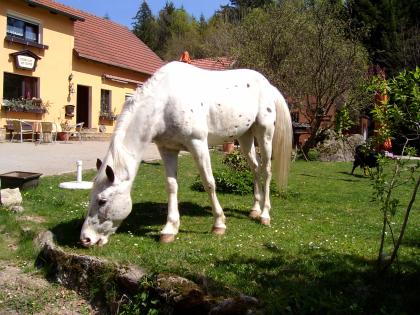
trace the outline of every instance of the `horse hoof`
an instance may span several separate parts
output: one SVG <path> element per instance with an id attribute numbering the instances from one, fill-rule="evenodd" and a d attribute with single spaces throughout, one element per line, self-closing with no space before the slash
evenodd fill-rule
<path id="1" fill-rule="evenodd" d="M 261 218 L 260 221 L 262 225 L 266 226 L 270 226 L 270 218 Z"/>
<path id="2" fill-rule="evenodd" d="M 249 216 L 251 219 L 255 219 L 254 220 L 259 218 L 261 213 L 255 210 L 251 210 L 249 214 Z"/>
<path id="3" fill-rule="evenodd" d="M 175 234 L 161 234 L 160 237 L 160 243 L 170 243 L 174 241 L 175 239 Z"/>
<path id="4" fill-rule="evenodd" d="M 225 230 L 226 230 L 225 228 L 217 227 L 213 227 L 212 229 L 212 233 L 217 235 L 221 235 L 225 234 Z"/>

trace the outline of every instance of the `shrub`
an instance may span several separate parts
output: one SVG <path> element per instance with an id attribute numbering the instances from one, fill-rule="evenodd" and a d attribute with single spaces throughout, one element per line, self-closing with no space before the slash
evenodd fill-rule
<path id="1" fill-rule="evenodd" d="M 249 171 L 238 172 L 230 168 L 228 168 L 223 170 L 214 172 L 214 176 L 216 185 L 216 191 L 223 193 L 230 193 L 240 195 L 244 195 L 249 194 L 253 192 L 253 178 L 251 172 Z M 196 181 L 192 184 L 192 189 L 199 191 L 204 191 L 204 188 L 199 176 L 198 175 Z"/>
<path id="2" fill-rule="evenodd" d="M 249 168 L 245 157 L 237 150 L 236 150 L 231 153 L 226 154 L 222 161 L 223 164 L 227 166 L 221 170 L 215 171 L 213 172 L 216 186 L 216 191 L 222 193 L 229 193 L 239 195 L 244 195 L 253 193 L 253 176 Z M 191 189 L 198 191 L 204 191 L 203 185 L 199 176 L 197 176 L 196 181 L 192 184 Z M 274 194 L 278 194 L 277 187 L 272 180 L 270 187 L 271 192 Z"/>
<path id="3" fill-rule="evenodd" d="M 226 154 L 222 161 L 222 163 L 226 165 L 230 168 L 232 169 L 240 172 L 245 171 L 249 171 L 249 168 L 248 163 L 246 159 L 238 150 L 234 150 L 232 153 Z"/>
<path id="4" fill-rule="evenodd" d="M 308 153 L 307 157 L 309 161 L 318 161 L 319 159 L 320 154 L 319 154 L 318 150 L 317 150 L 313 148 L 309 150 Z"/>

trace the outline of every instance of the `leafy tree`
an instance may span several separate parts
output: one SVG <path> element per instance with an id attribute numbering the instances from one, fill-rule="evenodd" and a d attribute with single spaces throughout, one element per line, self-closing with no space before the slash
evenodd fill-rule
<path id="1" fill-rule="evenodd" d="M 167 2 L 162 10 L 160 10 L 159 15 L 157 19 L 158 28 L 157 41 L 157 48 L 155 52 L 161 57 L 163 57 L 167 47 L 167 43 L 172 36 L 171 28 L 173 23 L 173 16 L 176 9 L 173 2 Z"/>
<path id="2" fill-rule="evenodd" d="M 373 183 L 374 193 L 374 199 L 379 203 L 383 218 L 383 223 L 378 256 L 378 264 L 381 270 L 386 270 L 397 258 L 397 254 L 402 242 L 412 208 L 415 202 L 420 183 L 420 161 L 413 161 L 409 159 L 402 159 L 398 158 L 393 160 L 382 158 L 380 162 L 380 166 Z M 410 132 L 404 135 L 406 140 L 402 150 L 402 154 L 412 156 L 416 154 L 415 148 L 409 146 L 414 143 L 419 147 L 420 131 L 420 68 L 417 67 L 415 71 L 403 71 L 394 78 L 387 80 L 378 77 L 373 81 L 370 91 L 383 93 L 385 90 L 388 97 L 383 98 L 383 102 L 377 105 L 374 110 L 374 116 L 381 126 L 376 135 L 377 142 L 382 142 L 389 137 L 401 136 L 401 127 L 405 126 Z M 402 207 L 400 198 L 397 196 L 396 189 L 401 186 L 407 189 L 412 189 L 410 198 L 406 206 L 398 237 L 397 237 L 390 221 Z M 391 238 L 391 244 L 387 246 L 386 242 L 388 230 Z M 392 169 L 391 173 L 385 172 L 385 166 L 391 164 Z M 389 248 L 391 254 L 386 254 Z"/>
<path id="3" fill-rule="evenodd" d="M 230 4 L 222 6 L 217 13 L 218 16 L 223 18 L 225 22 L 233 23 L 237 23 L 241 21 L 248 13 L 252 11 L 252 9 L 258 8 L 262 8 L 270 6 L 276 2 L 273 0 L 230 0 Z"/>
<path id="4" fill-rule="evenodd" d="M 386 96 L 382 103 L 378 104 L 373 110 L 374 119 L 380 123 L 381 128 L 378 135 L 378 142 L 382 142 L 387 138 L 393 137 L 397 146 L 398 153 L 402 151 L 402 147 L 409 143 L 420 152 L 420 142 L 419 138 L 420 134 L 420 68 L 418 67 L 413 71 L 403 71 L 395 77 L 388 80 L 384 80 L 380 78 L 375 78 L 369 91 L 384 93 Z"/>
<path id="5" fill-rule="evenodd" d="M 209 21 L 205 30 L 202 36 L 203 42 L 203 52 L 204 56 L 209 57 L 232 56 L 235 44 L 235 40 L 233 35 L 235 30 L 237 26 L 233 25 L 222 18 L 218 15 L 214 15 Z"/>
<path id="6" fill-rule="evenodd" d="M 139 38 L 147 45 L 153 50 L 155 50 L 158 48 L 158 44 L 157 39 L 158 29 L 156 21 L 152 14 L 151 10 L 146 1 L 144 0 L 143 1 L 136 15 L 133 19 L 134 20 L 133 24 L 133 33 Z"/>
<path id="7" fill-rule="evenodd" d="M 168 28 L 170 36 L 167 40 L 165 52 L 163 55 L 164 59 L 169 60 L 177 60 L 183 51 L 188 51 L 193 58 L 199 58 L 203 57 L 202 46 L 202 36 L 200 33 L 200 24 L 182 8 L 174 10 L 171 16 L 171 22 Z"/>
<path id="8" fill-rule="evenodd" d="M 235 53 L 239 66 L 253 68 L 265 74 L 290 99 L 293 106 L 298 107 L 306 117 L 310 125 L 310 136 L 302 148 L 305 154 L 323 138 L 325 131 L 332 126 L 322 124 L 325 119 L 336 106 L 340 106 L 346 103 L 354 109 L 355 103 L 351 102 L 351 98 L 362 80 L 367 69 L 367 54 L 356 38 L 348 35 L 348 26 L 338 15 L 337 7 L 323 2 L 316 2 L 312 5 L 308 5 L 303 1 L 282 1 L 281 4 L 270 10 L 254 9 L 244 20 L 239 27 L 236 36 L 238 47 Z"/>
<path id="9" fill-rule="evenodd" d="M 419 35 L 420 23 L 418 17 L 420 14 L 420 1 L 416 0 L 382 0 L 378 1 L 368 0 L 352 0 L 347 2 L 347 9 L 353 21 L 353 27 L 360 28 L 364 28 L 366 31 L 363 42 L 368 50 L 374 64 L 377 64 L 387 69 L 387 72 L 392 75 L 401 71 L 406 67 L 413 69 L 419 64 L 420 58 L 420 50 Z"/>

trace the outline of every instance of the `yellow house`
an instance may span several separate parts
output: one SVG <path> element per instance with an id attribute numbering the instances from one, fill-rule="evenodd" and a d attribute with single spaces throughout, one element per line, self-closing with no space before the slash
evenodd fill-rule
<path id="1" fill-rule="evenodd" d="M 162 60 L 154 53 L 127 28 L 114 22 L 72 8 L 51 0 L 0 0 L 0 32 L 3 32 L 3 43 L 0 47 L 0 126 L 5 126 L 8 119 L 22 119 L 36 121 L 48 121 L 55 122 L 59 125 L 68 120 L 72 124 L 83 122 L 85 128 L 96 128 L 110 132 L 113 128 L 115 115 L 119 113 L 125 100 L 129 96 L 163 64 Z"/>

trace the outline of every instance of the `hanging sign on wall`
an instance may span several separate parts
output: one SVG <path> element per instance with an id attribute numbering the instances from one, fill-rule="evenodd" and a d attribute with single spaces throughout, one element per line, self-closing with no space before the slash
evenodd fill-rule
<path id="1" fill-rule="evenodd" d="M 19 69 L 35 71 L 37 65 L 37 61 L 41 59 L 40 57 L 28 50 L 23 50 L 25 51 L 21 51 L 10 54 L 13 58 L 14 56 L 15 67 Z"/>

